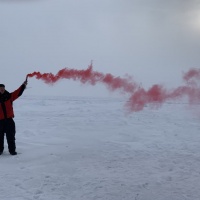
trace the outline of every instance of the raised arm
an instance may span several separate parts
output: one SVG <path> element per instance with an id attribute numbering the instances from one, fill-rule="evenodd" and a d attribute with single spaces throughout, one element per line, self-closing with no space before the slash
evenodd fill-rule
<path id="1" fill-rule="evenodd" d="M 14 101 L 23 94 L 23 93 L 25 89 L 27 84 L 27 79 L 18 89 L 11 93 L 11 100 Z"/>

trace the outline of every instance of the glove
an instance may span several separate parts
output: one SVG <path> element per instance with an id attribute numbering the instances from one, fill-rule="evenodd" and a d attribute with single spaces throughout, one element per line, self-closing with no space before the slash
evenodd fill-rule
<path id="1" fill-rule="evenodd" d="M 26 79 L 23 84 L 26 86 L 27 86 L 28 82 Z"/>

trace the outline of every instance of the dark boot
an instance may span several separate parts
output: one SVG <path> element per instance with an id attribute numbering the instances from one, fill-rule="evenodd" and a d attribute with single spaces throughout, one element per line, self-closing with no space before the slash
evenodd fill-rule
<path id="1" fill-rule="evenodd" d="M 17 155 L 17 152 L 10 152 L 11 155 Z"/>

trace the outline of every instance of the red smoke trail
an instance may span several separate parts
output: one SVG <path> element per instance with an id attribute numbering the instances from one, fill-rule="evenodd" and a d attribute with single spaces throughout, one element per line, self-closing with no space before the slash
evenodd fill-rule
<path id="1" fill-rule="evenodd" d="M 200 79 L 200 69 L 192 69 L 186 73 L 183 78 L 185 81 L 190 81 L 194 79 L 196 79 L 198 82 Z"/>
<path id="2" fill-rule="evenodd" d="M 44 81 L 44 82 L 48 84 L 52 84 L 60 80 L 61 79 L 69 79 L 78 80 L 82 83 L 88 83 L 92 85 L 94 85 L 100 82 L 106 84 L 109 88 L 111 90 L 117 90 L 117 89 L 127 93 L 132 93 L 136 90 L 137 84 L 133 82 L 134 81 L 130 78 L 126 78 L 114 77 L 113 75 L 109 74 L 104 74 L 99 72 L 93 71 L 92 65 L 91 65 L 85 70 L 68 69 L 66 68 L 62 69 L 55 75 L 51 73 L 46 73 L 42 74 L 39 72 L 34 72 L 30 74 L 27 75 L 27 77 L 36 77 L 36 79 L 40 79 Z"/>
<path id="3" fill-rule="evenodd" d="M 86 70 L 82 70 L 70 69 L 66 68 L 62 69 L 55 75 L 51 73 L 46 73 L 42 74 L 39 72 L 34 72 L 27 75 L 27 77 L 35 77 L 42 80 L 48 84 L 52 84 L 62 79 L 71 79 L 80 81 L 82 83 L 88 83 L 92 85 L 99 83 L 104 83 L 109 89 L 113 91 L 117 90 L 121 91 L 126 94 L 126 93 L 130 95 L 130 97 L 126 105 L 130 111 L 139 111 L 143 109 L 145 105 L 150 104 L 156 106 L 158 106 L 165 102 L 165 101 L 170 100 L 180 99 L 184 97 L 188 97 L 189 103 L 200 103 L 200 69 L 193 69 L 189 70 L 185 75 L 184 73 L 183 80 L 185 81 L 185 85 L 176 88 L 172 90 L 168 90 L 160 85 L 153 85 L 150 89 L 146 90 L 142 88 L 136 83 L 134 82 L 132 78 L 125 78 L 115 77 L 111 74 L 104 74 L 93 70 L 92 64 Z"/>

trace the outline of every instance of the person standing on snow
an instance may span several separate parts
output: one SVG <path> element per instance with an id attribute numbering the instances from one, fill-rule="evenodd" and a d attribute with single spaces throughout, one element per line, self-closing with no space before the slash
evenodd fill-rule
<path id="1" fill-rule="evenodd" d="M 27 79 L 18 89 L 11 93 L 5 90 L 5 86 L 4 84 L 0 84 L 0 156 L 3 152 L 4 148 L 4 135 L 6 132 L 6 137 L 8 145 L 8 149 L 11 155 L 17 155 L 16 149 L 15 138 L 15 123 L 13 119 L 14 118 L 13 103 L 17 98 L 21 96 L 25 89 L 27 84 Z"/>

